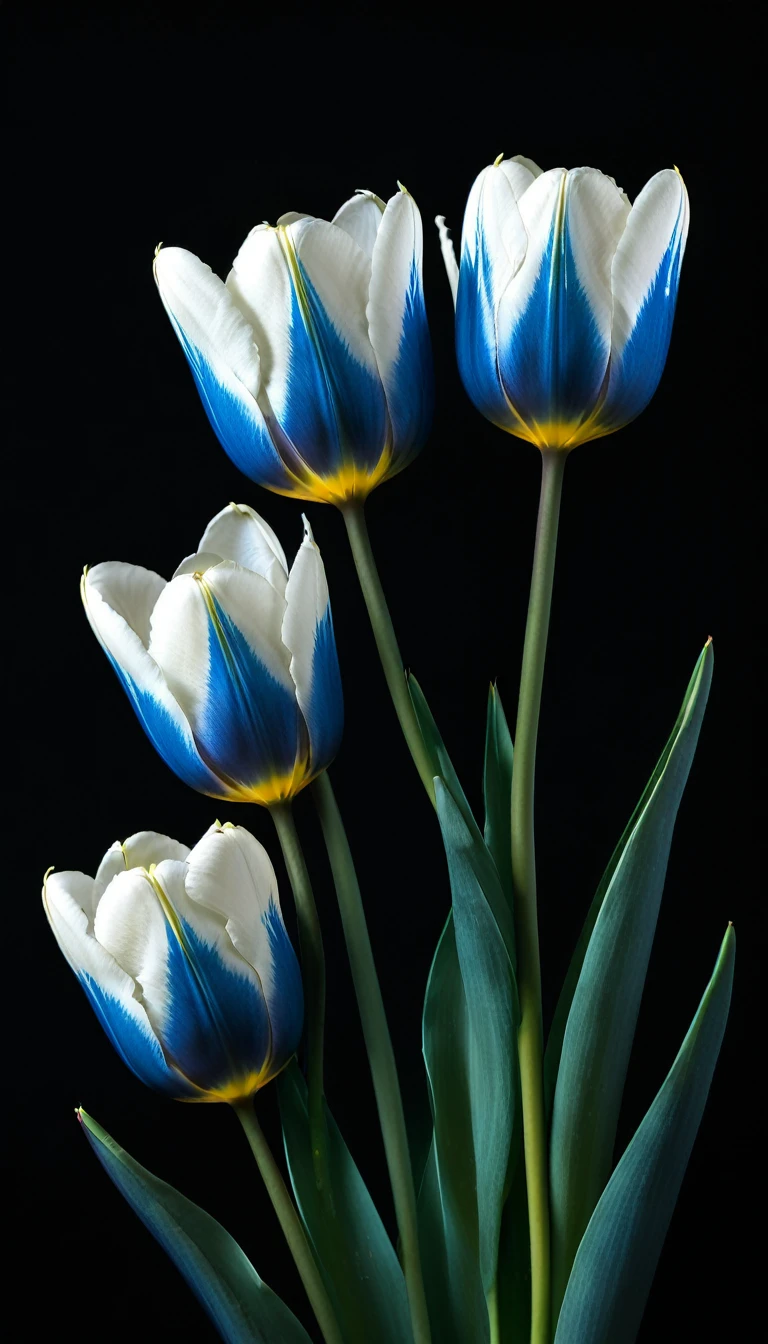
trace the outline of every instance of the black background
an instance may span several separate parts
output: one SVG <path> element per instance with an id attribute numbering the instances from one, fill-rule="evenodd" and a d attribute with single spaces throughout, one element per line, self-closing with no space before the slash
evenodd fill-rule
<path id="1" fill-rule="evenodd" d="M 154 754 L 87 626 L 77 594 L 82 564 L 124 558 L 169 575 L 227 500 L 251 502 L 277 530 L 290 556 L 300 540 L 300 507 L 242 479 L 214 439 L 151 278 L 152 251 L 159 239 L 191 248 L 223 276 L 250 226 L 294 208 L 327 217 L 359 186 L 390 196 L 401 178 L 424 215 L 426 295 L 435 351 L 437 403 L 433 434 L 417 464 L 371 497 L 368 520 L 405 661 L 418 675 L 473 803 L 479 806 L 485 698 L 493 677 L 513 719 L 538 491 L 538 452 L 486 424 L 464 396 L 453 361 L 451 300 L 431 219 L 444 212 L 456 236 L 473 176 L 500 152 L 529 154 L 544 166 L 592 164 L 615 176 L 632 198 L 655 171 L 676 161 L 690 188 L 692 223 L 669 362 L 653 403 L 633 426 L 573 454 L 567 469 L 538 765 L 538 842 L 545 1013 L 549 1013 L 598 878 L 665 741 L 704 638 L 714 636 L 717 663 L 711 701 L 676 834 L 618 1139 L 621 1150 L 662 1081 L 701 995 L 729 918 L 740 936 L 733 1010 L 711 1097 L 641 1330 L 641 1341 L 730 1341 L 758 1339 L 746 1222 L 754 1179 L 747 1161 L 753 1100 L 746 1000 L 757 952 L 749 865 L 755 817 L 746 750 L 752 737 L 751 456 L 764 432 L 751 405 L 744 339 L 751 201 L 734 156 L 747 114 L 741 56 L 725 38 L 718 51 L 520 44 L 510 22 L 449 33 L 368 16 L 197 19 L 138 7 L 127 13 L 9 11 L 12 227 L 5 277 L 21 284 L 20 386 L 11 384 L 20 539 L 5 577 L 6 619 L 19 631 L 9 731 L 22 730 L 5 772 L 14 783 L 19 755 L 30 773 L 20 800 L 13 784 L 10 851 L 20 868 L 7 899 L 6 1029 L 19 1056 L 6 1083 L 19 1133 L 12 1149 L 30 1229 L 20 1248 L 38 1274 L 12 1339 L 204 1340 L 216 1337 L 201 1310 L 99 1168 L 73 1118 L 80 1102 L 136 1157 L 221 1218 L 268 1281 L 307 1320 L 304 1302 L 235 1120 L 225 1107 L 182 1107 L 156 1098 L 126 1070 L 108 1044 L 46 926 L 37 891 L 47 866 L 93 870 L 113 839 L 149 827 L 193 844 L 216 816 L 248 825 L 270 850 L 291 912 L 274 834 L 265 811 L 221 805 L 188 791 Z M 347 733 L 332 775 L 352 840 L 418 1148 L 425 1134 L 419 1017 L 426 977 L 449 899 L 438 830 L 396 727 L 336 510 L 313 504 L 307 509 L 328 570 L 346 697 Z M 329 970 L 327 1090 L 335 1115 L 391 1227 L 392 1222 L 372 1099 L 335 906 L 309 798 L 296 803 L 324 926 Z M 267 1132 L 277 1141 L 273 1095 L 258 1102 Z"/>

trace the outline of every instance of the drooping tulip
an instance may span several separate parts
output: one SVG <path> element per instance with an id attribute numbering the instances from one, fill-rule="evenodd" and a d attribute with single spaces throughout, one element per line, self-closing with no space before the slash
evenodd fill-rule
<path id="1" fill-rule="evenodd" d="M 155 748 L 180 778 L 199 791 L 217 798 L 271 804 L 287 801 L 329 765 L 339 747 L 343 723 L 343 702 L 325 571 L 306 519 L 304 539 L 289 574 L 285 555 L 272 529 L 249 506 L 230 504 L 207 527 L 197 552 L 182 562 L 170 582 L 139 566 L 110 561 L 85 571 L 81 586 L 86 613 Z"/>
<path id="2" fill-rule="evenodd" d="M 251 1095 L 279 1073 L 298 1048 L 303 1016 L 302 984 L 297 961 L 283 922 L 274 871 L 265 849 L 245 828 L 215 824 L 192 850 L 163 835 L 144 831 L 111 846 L 93 879 L 80 872 L 49 872 L 43 886 L 45 911 L 61 949 L 79 979 L 107 1035 L 126 1064 L 146 1084 L 179 1100 L 236 1102 Z"/>

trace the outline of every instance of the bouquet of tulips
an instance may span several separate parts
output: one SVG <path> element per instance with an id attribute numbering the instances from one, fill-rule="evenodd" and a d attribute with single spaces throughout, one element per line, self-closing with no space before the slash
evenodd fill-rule
<path id="1" fill-rule="evenodd" d="M 480 173 L 468 198 L 458 261 L 443 217 L 435 221 L 456 311 L 457 367 L 479 413 L 541 451 L 542 482 L 514 743 L 495 687 L 487 703 L 483 817 L 474 816 L 417 680 L 405 673 L 364 520 L 367 494 L 410 463 L 429 435 L 433 397 L 431 352 L 422 285 L 422 219 L 404 186 L 388 201 L 360 190 L 328 222 L 294 211 L 250 231 L 225 283 L 190 251 L 159 246 L 153 275 L 214 431 L 233 462 L 255 484 L 298 500 L 333 504 L 341 511 L 392 702 L 425 791 L 424 824 L 439 827 L 447 858 L 446 921 L 426 987 L 422 1033 L 433 1130 L 425 1165 L 415 1170 L 364 903 L 329 771 L 343 744 L 342 691 L 325 570 L 309 524 L 291 566 L 274 531 L 249 503 L 221 508 L 169 581 L 137 565 L 107 562 L 85 571 L 81 591 L 88 620 L 153 746 L 182 781 L 221 804 L 255 802 L 270 812 L 291 884 L 300 946 L 292 947 L 269 854 L 243 825 L 215 820 L 194 847 L 147 830 L 111 846 L 94 876 L 49 870 L 42 895 L 52 930 L 117 1052 L 144 1083 L 179 1101 L 228 1102 L 243 1127 L 325 1344 L 630 1344 L 634 1340 L 709 1089 L 728 1014 L 736 940 L 729 926 L 703 997 L 666 1079 L 623 1154 L 614 1157 L 617 1122 L 677 811 L 697 742 L 714 663 L 711 641 L 700 654 L 667 743 L 608 864 L 583 926 L 546 1039 L 542 1023 L 534 838 L 535 757 L 563 476 L 570 450 L 629 423 L 650 401 L 666 362 L 688 225 L 688 195 L 678 170 L 659 171 L 632 204 L 612 178 L 590 168 L 542 170 L 526 157 L 500 158 Z M 226 1341 L 306 1344 L 309 1335 L 220 1223 L 130 1157 L 83 1109 L 81 1127 L 106 1172 L 185 1277 Z M 323 936 L 291 803 L 305 787 L 313 794 L 332 871 L 375 1094 L 398 1231 L 393 1245 L 323 1094 L 325 983 Z M 259 1092 L 271 1082 L 278 1091 L 285 1164 L 269 1148 L 259 1123 Z"/>

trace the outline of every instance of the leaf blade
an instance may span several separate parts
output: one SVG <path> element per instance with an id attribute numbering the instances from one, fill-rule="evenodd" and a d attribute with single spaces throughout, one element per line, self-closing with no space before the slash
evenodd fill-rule
<path id="1" fill-rule="evenodd" d="M 121 1148 L 94 1119 L 81 1109 L 77 1113 L 89 1143 L 111 1180 L 172 1260 L 228 1344 L 311 1344 L 309 1335 L 283 1301 L 263 1282 L 241 1248 L 219 1222 L 167 1183 L 150 1173 Z"/>
<path id="2" fill-rule="evenodd" d="M 618 1164 L 596 1208 L 577 1252 L 558 1322 L 554 1344 L 619 1344 L 634 1344 L 658 1260 L 705 1107 L 726 1024 L 730 1003 L 735 957 L 735 934 L 730 925 L 722 944 L 714 972 L 670 1072 Z"/>
<path id="3" fill-rule="evenodd" d="M 327 1108 L 328 1153 L 334 1208 L 332 1218 L 318 1196 L 312 1160 L 305 1083 L 294 1060 L 277 1079 L 278 1093 L 286 1156 L 297 1204 L 317 1262 L 333 1301 L 346 1340 L 365 1339 L 371 1344 L 408 1344 L 412 1337 L 405 1281 L 397 1256 L 354 1160 Z"/>
<path id="4" fill-rule="evenodd" d="M 564 1030 L 553 1100 L 550 1140 L 550 1178 L 553 1273 L 553 1313 L 556 1317 L 579 1243 L 610 1174 L 620 1104 L 660 904 L 675 819 L 695 751 L 712 675 L 712 654 L 709 642 L 698 659 L 677 723 L 625 835 L 626 841 L 610 862 L 601 904 L 589 914 L 583 952 Z"/>

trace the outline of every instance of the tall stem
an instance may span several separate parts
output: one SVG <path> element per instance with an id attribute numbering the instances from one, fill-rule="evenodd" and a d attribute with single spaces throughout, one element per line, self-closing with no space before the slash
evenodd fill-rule
<path id="1" fill-rule="evenodd" d="M 532 1285 L 531 1344 L 547 1344 L 549 1328 L 550 1250 L 547 1148 L 542 1069 L 543 1041 L 534 836 L 534 784 L 537 735 L 552 593 L 561 491 L 566 454 L 548 450 L 542 453 L 542 482 L 520 684 L 511 803 L 512 864 L 518 961 L 518 982 L 521 1017 L 518 1039 L 523 1113 L 525 1165 L 528 1199 Z"/>
<path id="2" fill-rule="evenodd" d="M 294 897 L 297 918 L 305 996 L 307 1039 L 307 1081 L 309 1125 L 315 1181 L 319 1193 L 328 1204 L 332 1204 L 332 1194 L 328 1168 L 327 1137 L 324 1108 L 323 1063 L 326 982 L 325 961 L 320 924 L 309 875 L 294 820 L 290 803 L 277 803 L 269 808 L 277 832 Z"/>
<path id="3" fill-rule="evenodd" d="M 353 557 L 384 673 L 393 703 L 410 752 L 429 796 L 434 804 L 433 773 L 410 696 L 394 629 L 372 551 L 362 502 L 350 501 L 341 508 L 346 526 Z"/>
<path id="4" fill-rule="evenodd" d="M 373 1082 L 400 1237 L 402 1258 L 415 1344 L 429 1344 L 430 1332 L 419 1251 L 415 1192 L 402 1103 L 395 1061 L 357 877 L 343 822 L 328 775 L 325 771 L 311 785 L 335 883 L 345 939 Z"/>
<path id="5" fill-rule="evenodd" d="M 342 1335 L 332 1306 L 297 1212 L 256 1116 L 252 1099 L 245 1099 L 232 1105 L 240 1121 L 266 1187 L 326 1344 L 343 1344 Z"/>

